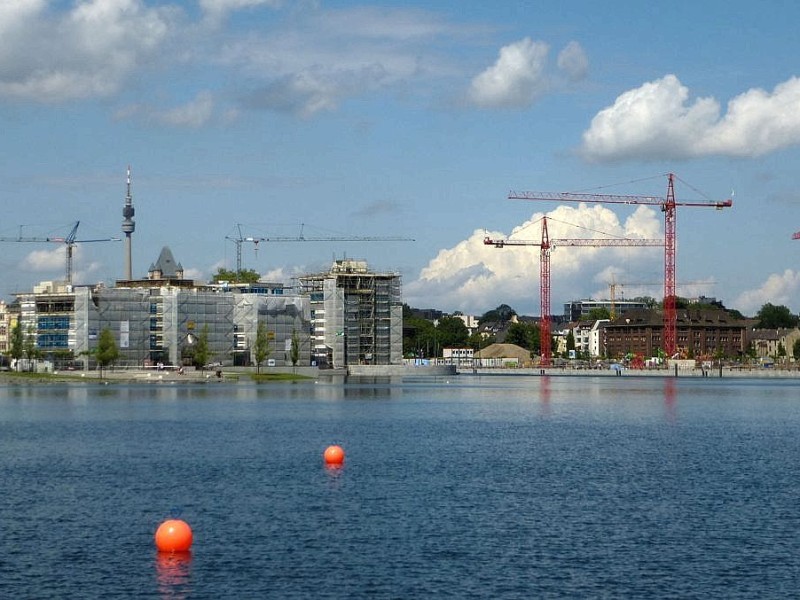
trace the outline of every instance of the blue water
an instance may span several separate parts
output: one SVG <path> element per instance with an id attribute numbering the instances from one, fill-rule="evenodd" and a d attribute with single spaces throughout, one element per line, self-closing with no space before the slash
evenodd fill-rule
<path id="1" fill-rule="evenodd" d="M 0 386 L 0 598 L 785 598 L 797 595 L 800 573 L 800 382 L 704 379 L 483 377 L 459 376 L 446 381 L 219 385 Z M 191 555 L 159 555 L 152 540 L 159 523 L 175 515 L 189 522 L 195 532 Z M 335 442 L 347 450 L 345 467 L 333 471 L 322 466 L 322 451 Z"/>

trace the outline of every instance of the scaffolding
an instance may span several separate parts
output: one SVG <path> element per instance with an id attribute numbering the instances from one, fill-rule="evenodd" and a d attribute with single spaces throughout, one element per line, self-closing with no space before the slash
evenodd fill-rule
<path id="1" fill-rule="evenodd" d="M 301 293 L 309 297 L 311 302 L 314 348 L 318 361 L 327 362 L 337 367 L 359 364 L 390 365 L 402 363 L 402 309 L 400 277 L 397 273 L 377 273 L 369 271 L 365 261 L 342 260 L 336 261 L 328 272 L 299 278 Z"/>

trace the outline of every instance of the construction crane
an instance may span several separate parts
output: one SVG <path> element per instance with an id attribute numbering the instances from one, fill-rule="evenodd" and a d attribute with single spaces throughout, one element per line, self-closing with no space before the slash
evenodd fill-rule
<path id="1" fill-rule="evenodd" d="M 264 237 L 244 236 L 242 232 L 242 224 L 236 224 L 237 236 L 226 236 L 227 240 L 233 241 L 236 246 L 236 272 L 237 276 L 241 272 L 242 264 L 242 246 L 245 242 L 254 244 L 256 253 L 258 249 L 259 242 L 320 242 L 324 241 L 343 242 L 366 242 L 389 241 L 416 241 L 412 238 L 397 237 L 353 236 L 305 236 L 303 232 L 305 224 L 301 224 L 300 232 L 298 236 L 276 236 Z"/>
<path id="2" fill-rule="evenodd" d="M 25 237 L 21 235 L 21 227 L 20 234 L 16 237 L 0 237 L 0 242 L 53 243 L 62 243 L 66 245 L 66 275 L 65 279 L 67 284 L 72 284 L 73 262 L 73 251 L 76 244 L 81 243 L 116 241 L 121 241 L 121 239 L 115 237 L 107 238 L 85 239 L 77 240 L 76 236 L 80 221 L 76 221 L 68 235 L 64 237 Z"/>
<path id="3" fill-rule="evenodd" d="M 577 193 L 525 192 L 510 191 L 508 198 L 513 199 L 610 204 L 644 205 L 659 206 L 664 213 L 665 223 L 664 253 L 664 349 L 668 356 L 673 356 L 677 349 L 677 317 L 675 287 L 676 275 L 676 210 L 677 206 L 696 207 L 711 207 L 719 210 L 732 206 L 732 199 L 706 202 L 675 202 L 674 181 L 676 177 L 673 173 L 668 173 L 668 184 L 666 198 L 651 196 Z"/>
<path id="4" fill-rule="evenodd" d="M 546 367 L 551 365 L 551 322 L 550 301 L 551 297 L 550 266 L 550 252 L 557 246 L 583 247 L 664 246 L 664 239 L 601 238 L 555 238 L 550 240 L 547 227 L 547 219 L 545 215 L 542 219 L 542 241 L 501 239 L 497 240 L 485 237 L 484 244 L 502 248 L 506 246 L 538 246 L 540 250 L 540 304 L 541 308 L 540 329 L 540 344 L 541 364 Z"/>

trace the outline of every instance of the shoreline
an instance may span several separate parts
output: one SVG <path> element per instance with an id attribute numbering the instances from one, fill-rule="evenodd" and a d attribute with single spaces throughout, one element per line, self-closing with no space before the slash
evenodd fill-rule
<path id="1" fill-rule="evenodd" d="M 428 379 L 434 382 L 444 376 L 436 372 L 425 372 L 421 369 L 398 371 L 347 374 L 340 371 L 323 371 L 313 368 L 262 369 L 260 374 L 247 370 L 222 370 L 219 375 L 214 371 L 185 370 L 181 375 L 176 371 L 159 371 L 139 369 L 123 370 L 105 370 L 101 378 L 99 371 L 62 371 L 51 373 L 21 373 L 10 371 L 0 371 L 0 386 L 65 384 L 174 384 L 187 385 L 288 383 L 304 381 L 339 380 L 343 383 L 348 379 L 409 379 L 413 380 Z M 551 368 L 491 368 L 454 370 L 448 377 L 545 377 L 562 378 L 577 377 L 654 378 L 755 379 L 800 380 L 800 369 L 775 369 L 726 367 L 713 369 L 621 369 L 623 370 Z"/>

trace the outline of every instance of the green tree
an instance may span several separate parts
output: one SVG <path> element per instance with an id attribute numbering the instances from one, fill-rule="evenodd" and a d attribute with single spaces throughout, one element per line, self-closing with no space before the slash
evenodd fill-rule
<path id="1" fill-rule="evenodd" d="M 505 304 L 501 304 L 496 308 L 485 313 L 479 318 L 479 323 L 496 322 L 505 323 L 518 313 L 511 307 Z"/>
<path id="2" fill-rule="evenodd" d="M 212 281 L 216 283 L 223 281 L 241 283 L 257 283 L 260 279 L 260 275 L 257 271 L 250 269 L 244 269 L 237 272 L 236 270 L 228 270 L 220 267 L 216 273 L 212 277 Z"/>
<path id="3" fill-rule="evenodd" d="M 200 333 L 197 337 L 197 341 L 193 353 L 193 365 L 197 368 L 204 369 L 210 358 L 210 352 L 208 339 L 209 335 L 209 329 L 207 324 L 203 326 L 203 327 Z"/>
<path id="4" fill-rule="evenodd" d="M 792 328 L 798 325 L 798 316 L 792 315 L 788 307 L 781 305 L 777 306 L 770 303 L 765 303 L 759 311 L 756 316 L 759 320 L 757 327 L 767 329 Z"/>
<path id="5" fill-rule="evenodd" d="M 567 334 L 566 339 L 566 348 L 568 356 L 570 350 L 574 351 L 576 349 L 574 333 L 570 330 Z"/>
<path id="6" fill-rule="evenodd" d="M 254 349 L 254 356 L 257 368 L 257 373 L 260 373 L 260 365 L 267 359 L 271 352 L 268 335 L 265 325 L 262 321 L 259 321 L 257 327 L 255 344 Z"/>
<path id="7" fill-rule="evenodd" d="M 795 360 L 796 360 L 800 359 L 800 339 L 797 339 L 793 344 L 792 351 L 792 355 Z"/>
<path id="8" fill-rule="evenodd" d="M 511 324 L 506 332 L 505 343 L 513 344 L 532 351 L 538 349 L 540 335 L 538 326 L 526 323 L 517 322 Z"/>
<path id="9" fill-rule="evenodd" d="M 443 316 L 438 322 L 436 329 L 437 336 L 441 347 L 465 347 L 469 338 L 469 331 L 463 320 L 455 316 Z"/>
<path id="10" fill-rule="evenodd" d="M 294 368 L 296 368 L 300 355 L 300 348 L 299 337 L 297 331 L 293 329 L 291 338 L 290 355 L 290 359 Z"/>
<path id="11" fill-rule="evenodd" d="M 24 339 L 21 325 L 19 322 L 12 328 L 9 354 L 12 359 L 16 359 L 17 361 L 22 358 L 24 354 Z M 19 370 L 19 363 L 17 362 L 16 369 Z"/>
<path id="12" fill-rule="evenodd" d="M 28 360 L 29 370 L 33 371 L 33 360 L 40 357 L 41 354 L 37 346 L 36 336 L 33 327 L 29 326 L 26 335 L 24 336 L 23 349 L 24 357 Z"/>
<path id="13" fill-rule="evenodd" d="M 473 350 L 477 351 L 495 343 L 496 339 L 494 335 L 484 336 L 478 332 L 474 332 L 469 338 L 467 343 Z"/>
<path id="14" fill-rule="evenodd" d="M 580 320 L 583 321 L 589 321 L 606 320 L 610 319 L 610 313 L 608 309 L 604 307 L 597 307 L 592 309 L 585 315 L 581 315 Z"/>
<path id="15" fill-rule="evenodd" d="M 779 341 L 777 349 L 777 353 L 778 357 L 785 357 L 786 355 L 786 350 L 782 343 L 780 342 Z"/>
<path id="16" fill-rule="evenodd" d="M 98 338 L 98 342 L 94 352 L 95 357 L 100 368 L 100 377 L 103 378 L 103 369 L 109 365 L 113 364 L 119 357 L 119 351 L 112 332 L 109 328 L 102 329 Z"/>
<path id="17" fill-rule="evenodd" d="M 412 317 L 404 319 L 404 327 L 403 348 L 404 356 L 415 357 L 429 357 L 434 353 L 437 346 L 437 338 L 436 329 L 432 322 L 418 317 Z"/>

